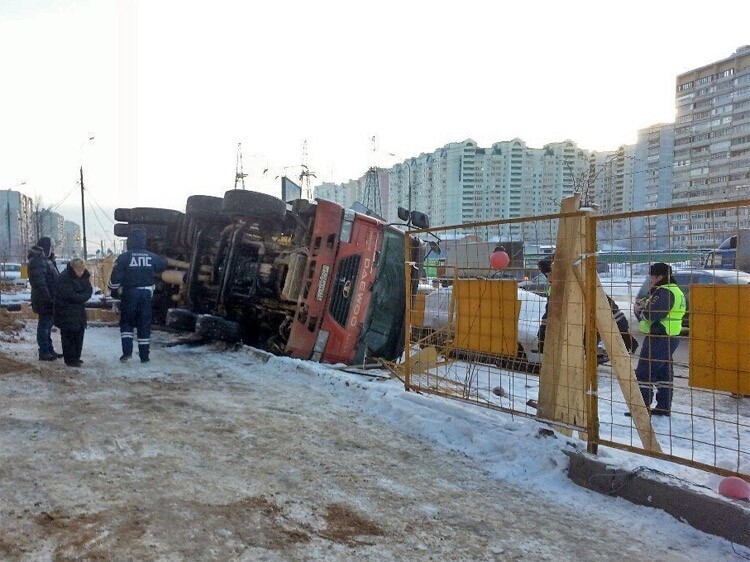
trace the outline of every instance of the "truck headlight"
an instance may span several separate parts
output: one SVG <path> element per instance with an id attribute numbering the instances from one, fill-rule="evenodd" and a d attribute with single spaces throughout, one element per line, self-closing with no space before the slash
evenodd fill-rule
<path id="1" fill-rule="evenodd" d="M 327 344 L 329 337 L 329 332 L 325 330 L 319 330 L 313 349 L 313 353 L 311 359 L 319 362 L 321 358 Z"/>
<path id="2" fill-rule="evenodd" d="M 355 212 L 350 209 L 345 209 L 343 212 L 341 229 L 339 238 L 341 242 L 347 243 L 351 241 L 352 232 L 353 228 L 353 223 L 355 216 Z"/>

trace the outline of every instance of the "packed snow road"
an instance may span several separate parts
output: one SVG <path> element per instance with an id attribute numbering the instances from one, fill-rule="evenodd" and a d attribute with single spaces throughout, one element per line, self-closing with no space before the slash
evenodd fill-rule
<path id="1" fill-rule="evenodd" d="M 89 327 L 84 346 L 84 367 L 77 369 L 37 361 L 32 322 L 19 337 L 0 341 L 0 499 L 0 559 L 7 560 L 563 560 L 713 560 L 736 558 L 730 543 L 699 532 L 658 511 L 580 489 L 565 478 L 563 448 L 581 445 L 563 438 L 539 437 L 537 423 L 405 391 L 397 381 L 378 381 L 306 362 L 266 356 L 248 348 L 233 352 L 214 347 L 165 346 L 174 336 L 156 332 L 151 364 L 118 363 L 119 341 L 116 327 Z"/>

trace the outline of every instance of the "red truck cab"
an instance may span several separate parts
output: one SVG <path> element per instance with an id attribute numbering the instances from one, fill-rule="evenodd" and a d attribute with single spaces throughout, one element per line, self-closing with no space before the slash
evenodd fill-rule
<path id="1" fill-rule="evenodd" d="M 291 356 L 325 362 L 350 364 L 363 361 L 373 356 L 393 359 L 401 354 L 405 295 L 403 270 L 404 260 L 403 233 L 372 217 L 344 209 L 335 203 L 318 199 L 308 262 L 308 276 L 292 326 L 286 350 Z"/>

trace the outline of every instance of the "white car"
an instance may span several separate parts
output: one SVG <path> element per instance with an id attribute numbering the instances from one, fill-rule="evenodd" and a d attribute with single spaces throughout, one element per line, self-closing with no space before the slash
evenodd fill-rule
<path id="1" fill-rule="evenodd" d="M 22 277 L 22 267 L 20 263 L 0 262 L 0 282 L 18 287 L 26 287 L 29 279 Z"/>
<path id="2" fill-rule="evenodd" d="M 518 323 L 518 354 L 514 359 L 538 365 L 541 361 L 537 335 L 545 309 L 547 298 L 518 287 L 518 298 L 521 302 L 521 306 Z M 452 287 L 441 287 L 441 288 L 425 296 L 425 306 L 423 327 L 430 331 L 438 330 L 447 326 L 452 292 Z"/>

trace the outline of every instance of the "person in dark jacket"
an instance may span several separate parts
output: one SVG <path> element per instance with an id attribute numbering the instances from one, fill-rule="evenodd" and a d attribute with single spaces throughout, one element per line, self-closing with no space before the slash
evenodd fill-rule
<path id="1" fill-rule="evenodd" d="M 54 299 L 59 272 L 55 263 L 51 239 L 47 237 L 43 237 L 38 240 L 37 244 L 30 249 L 28 256 L 29 280 L 31 287 L 31 301 L 32 309 L 39 317 L 37 327 L 37 340 L 39 356 L 39 360 L 46 361 L 51 361 L 63 356 L 54 350 L 51 335 L 54 319 Z"/>
<path id="2" fill-rule="evenodd" d="M 165 261 L 157 255 L 146 250 L 146 233 L 140 229 L 133 229 L 128 237 L 127 242 L 128 251 L 121 254 L 115 262 L 108 285 L 113 297 L 121 299 L 120 308 L 120 328 L 122 351 L 121 362 L 127 361 L 132 357 L 134 329 L 137 329 L 138 349 L 141 362 L 148 362 L 150 358 L 150 335 L 152 315 L 152 298 L 154 290 L 154 275 L 163 271 L 166 267 Z"/>
<path id="3" fill-rule="evenodd" d="M 54 307 L 54 323 L 60 330 L 64 361 L 67 366 L 79 367 L 83 364 L 80 359 L 86 326 L 86 317 L 85 304 L 91 297 L 93 290 L 90 280 L 90 275 L 83 260 L 79 258 L 75 258 L 68 263 L 67 267 L 60 275 L 58 279 Z"/>
<path id="4" fill-rule="evenodd" d="M 684 294 L 674 281 L 671 265 L 658 261 L 650 266 L 649 275 L 650 289 L 649 294 L 645 299 L 637 301 L 633 308 L 634 313 L 639 322 L 639 329 L 645 335 L 638 363 L 635 372 L 645 405 L 654 416 L 670 416 L 673 393 L 673 355 L 679 344 L 679 337 L 682 327 L 682 319 L 686 311 L 686 300 Z M 650 409 L 655 394 L 656 406 Z"/>
<path id="5" fill-rule="evenodd" d="M 622 338 L 626 348 L 630 354 L 634 354 L 637 350 L 639 346 L 638 342 L 630 333 L 630 328 L 628 319 L 613 299 L 608 295 L 606 295 L 614 319 Z M 548 300 L 541 321 L 537 336 L 539 341 L 539 352 L 543 353 L 544 344 L 546 333 L 549 302 L 549 297 L 551 294 L 551 284 L 548 284 L 547 293 Z M 549 280 L 549 275 L 552 270 L 552 259 L 546 258 L 538 262 L 539 271 Z"/>

